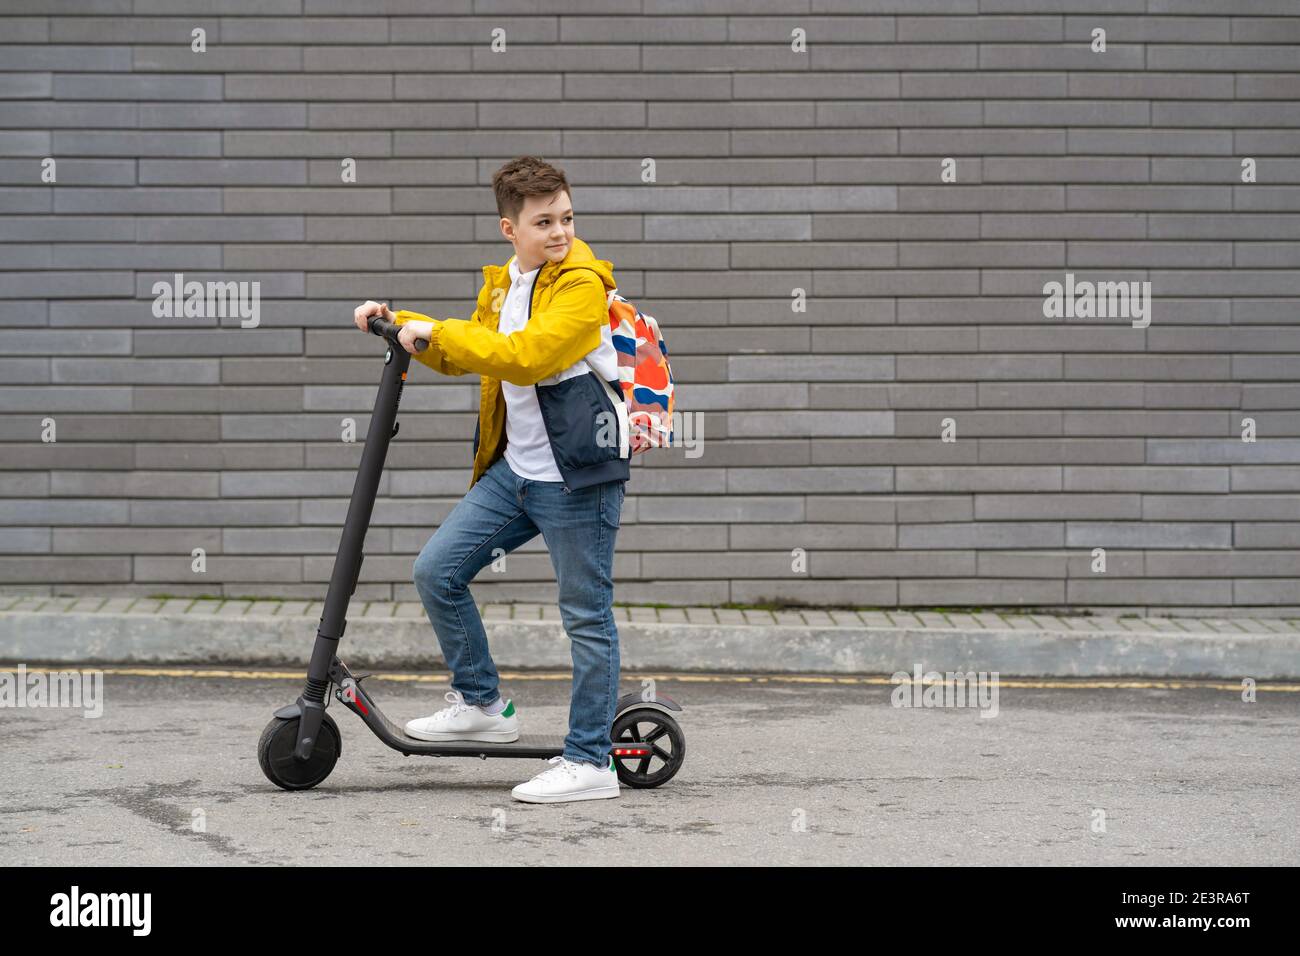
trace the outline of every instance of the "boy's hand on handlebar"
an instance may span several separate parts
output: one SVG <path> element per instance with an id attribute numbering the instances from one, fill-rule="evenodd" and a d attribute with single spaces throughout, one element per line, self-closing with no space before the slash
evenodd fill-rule
<path id="1" fill-rule="evenodd" d="M 354 311 L 354 321 L 358 328 L 364 332 L 369 332 L 369 326 L 368 321 L 370 317 L 378 315 L 390 322 L 394 320 L 387 304 L 368 300 L 362 305 L 357 307 Z"/>
<path id="2" fill-rule="evenodd" d="M 427 347 L 429 339 L 432 337 L 433 323 L 420 321 L 408 321 L 400 329 L 398 335 L 398 341 L 409 354 L 417 354 Z M 415 344 L 416 339 L 424 340 L 419 348 Z"/>

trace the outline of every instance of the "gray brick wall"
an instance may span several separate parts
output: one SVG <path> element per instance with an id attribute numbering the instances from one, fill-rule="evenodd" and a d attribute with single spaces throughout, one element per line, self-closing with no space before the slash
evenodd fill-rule
<path id="1" fill-rule="evenodd" d="M 661 320 L 673 355 L 680 409 L 703 444 L 638 457 L 629 488 L 616 570 L 620 602 L 1165 608 L 1206 614 L 1251 607 L 1300 612 L 1300 9 L 1294 0 L 803 0 L 1 0 L 0 42 L 0 589 L 36 593 L 92 591 L 320 598 L 362 446 L 340 440 L 341 420 L 353 417 L 363 439 L 383 350 L 349 326 L 352 306 L 371 297 L 442 317 L 468 315 L 484 261 L 505 261 L 488 183 L 503 160 L 536 152 L 564 166 L 574 184 L 578 234 L 614 263 L 624 292 Z M 413 600 L 411 560 L 466 486 L 477 388 L 414 364 L 367 544 L 359 597 Z M 260 281 L 261 319 L 154 317 L 152 285 L 180 272 L 190 281 Z M 1082 282 L 1151 282 L 1153 317 L 1145 329 L 1120 316 L 1045 318 L 1043 286 L 1070 274 Z M 553 575 L 539 538 L 474 587 L 481 600 L 551 600 Z M 342 158 L 356 158 L 358 182 L 340 182 Z M 41 181 L 44 159 L 56 160 L 57 182 Z M 643 159 L 656 160 L 656 182 L 641 181 Z M 941 180 L 943 159 L 956 159 L 956 182 Z M 206 31 L 207 52 L 190 50 L 195 28 Z M 1105 29 L 1106 52 L 1090 49 L 1094 29 Z M 1255 420 L 1256 441 L 1241 440 L 1243 418 Z"/>

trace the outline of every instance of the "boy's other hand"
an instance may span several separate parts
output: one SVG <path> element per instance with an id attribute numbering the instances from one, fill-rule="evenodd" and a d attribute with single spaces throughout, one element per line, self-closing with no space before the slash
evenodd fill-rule
<path id="1" fill-rule="evenodd" d="M 369 332 L 368 319 L 376 314 L 388 321 L 393 321 L 393 316 L 386 304 L 368 300 L 362 305 L 357 307 L 354 311 L 354 321 L 358 328 L 364 332 Z"/>
<path id="2" fill-rule="evenodd" d="M 399 329 L 398 341 L 409 354 L 417 354 L 428 347 L 428 341 L 432 335 L 433 323 L 420 321 L 408 321 Z M 421 346 L 417 347 L 415 343 L 417 339 L 422 340 Z"/>

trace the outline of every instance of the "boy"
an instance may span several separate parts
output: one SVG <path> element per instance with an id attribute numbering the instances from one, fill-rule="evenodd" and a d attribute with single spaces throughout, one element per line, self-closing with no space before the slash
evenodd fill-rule
<path id="1" fill-rule="evenodd" d="M 512 796 L 524 802 L 555 802 L 618 797 L 619 785 L 610 752 L 620 667 L 618 635 L 612 609 L 612 564 L 629 466 L 627 417 L 608 320 L 608 292 L 616 287 L 610 262 L 597 259 L 574 231 L 569 185 L 563 172 L 537 157 L 525 156 L 507 163 L 492 177 L 502 234 L 515 248 L 505 267 L 488 265 L 471 319 L 436 320 L 403 309 L 392 315 L 384 304 L 369 301 L 355 310 L 356 325 L 366 331 L 368 316 L 379 314 L 402 326 L 398 341 L 422 363 L 445 375 L 480 374 L 481 394 L 469 490 L 425 545 L 413 566 L 414 582 L 453 676 L 448 708 L 406 724 L 407 734 L 425 740 L 515 741 L 520 724 L 512 701 L 502 699 L 479 611 L 467 585 L 484 565 L 542 533 L 557 576 L 561 617 L 570 641 L 574 669 L 568 730 L 562 755 L 550 758 L 551 767 L 513 789 Z M 430 342 L 425 351 L 415 352 L 416 337 Z"/>

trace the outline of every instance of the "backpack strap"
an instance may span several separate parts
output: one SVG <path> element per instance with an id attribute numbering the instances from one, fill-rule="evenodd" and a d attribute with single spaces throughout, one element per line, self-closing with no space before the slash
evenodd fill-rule
<path id="1" fill-rule="evenodd" d="M 603 377 L 584 357 L 582 360 L 589 370 L 588 374 L 593 375 L 599 382 L 608 395 L 615 410 L 619 427 L 619 436 L 620 458 L 630 458 L 631 422 L 626 398 L 610 385 Z"/>

